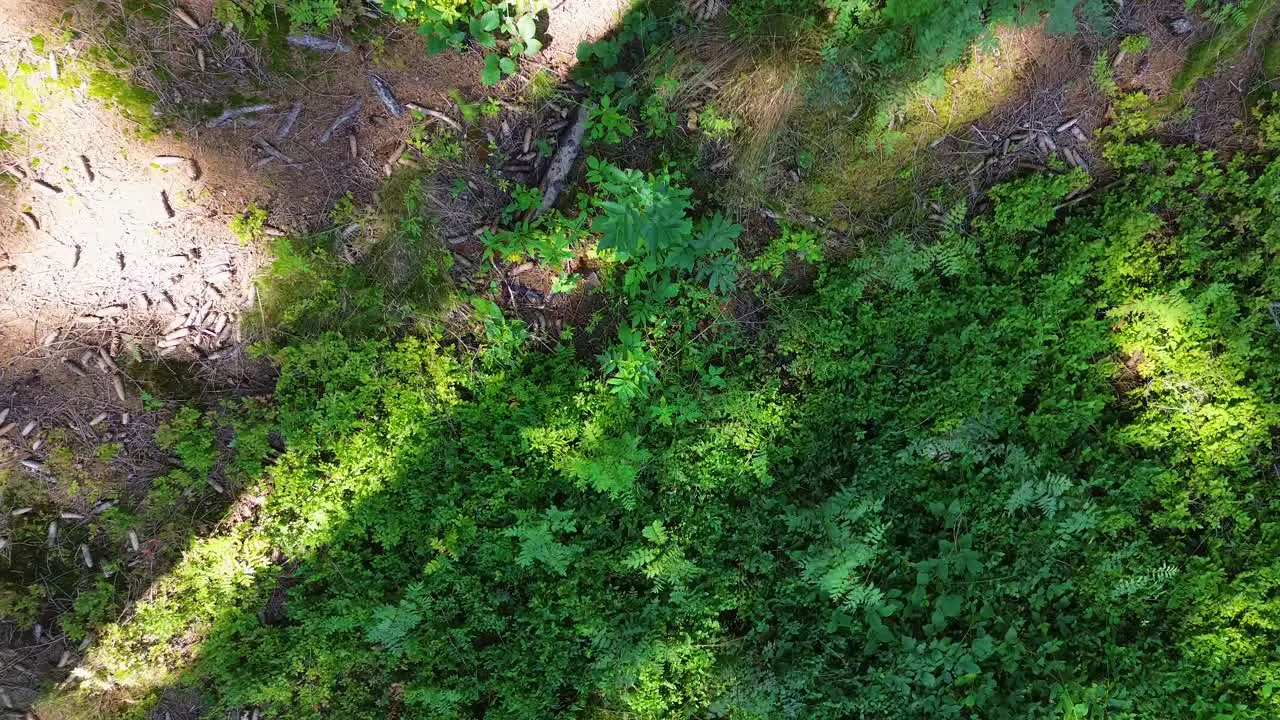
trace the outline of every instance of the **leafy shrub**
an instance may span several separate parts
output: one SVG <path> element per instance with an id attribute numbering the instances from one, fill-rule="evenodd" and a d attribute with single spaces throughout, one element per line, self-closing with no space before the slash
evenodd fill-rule
<path id="1" fill-rule="evenodd" d="M 262 237 L 268 216 L 267 209 L 259 207 L 255 202 L 250 202 L 245 211 L 241 214 L 234 216 L 228 224 L 228 228 L 244 243 L 255 241 Z"/>
<path id="2" fill-rule="evenodd" d="M 622 109 L 615 104 L 609 95 L 604 95 L 599 98 L 598 102 L 591 107 L 587 124 L 587 139 L 594 142 L 602 141 L 608 144 L 617 144 L 634 135 L 635 127 L 629 118 L 621 113 Z"/>
<path id="3" fill-rule="evenodd" d="M 105 579 L 98 579 L 92 589 L 80 591 L 77 595 L 71 612 L 62 615 L 59 621 L 62 628 L 70 640 L 77 642 L 84 639 L 92 628 L 102 625 L 111 620 L 117 608 L 114 585 Z"/>
<path id="4" fill-rule="evenodd" d="M 719 139 L 732 137 L 738 130 L 739 124 L 737 120 L 724 112 L 713 103 L 709 103 L 698 115 L 697 127 L 710 138 Z"/>
<path id="5" fill-rule="evenodd" d="M 439 127 L 431 127 L 419 118 L 410 131 L 406 142 L 419 153 L 423 161 L 423 172 L 428 173 L 437 171 L 442 164 L 462 160 L 463 148 L 456 135 L 450 131 Z"/>
<path id="6" fill-rule="evenodd" d="M 281 39 L 287 32 L 288 28 L 330 30 L 333 26 L 351 24 L 359 15 L 362 3 L 355 0 L 215 0 L 213 7 L 214 18 L 251 38 L 264 38 Z"/>
<path id="7" fill-rule="evenodd" d="M 717 215 L 696 225 L 689 215 L 692 190 L 674 184 L 675 178 L 668 172 L 646 175 L 634 170 L 624 170 L 593 157 L 588 159 L 588 181 L 598 189 L 593 200 L 600 214 L 592 221 L 592 229 L 600 234 L 599 248 L 627 264 L 623 286 L 633 299 L 643 292 L 652 297 L 668 297 L 675 289 L 673 272 L 691 273 L 702 263 L 704 271 L 713 256 L 732 251 L 743 228 Z"/>
<path id="8" fill-rule="evenodd" d="M 679 81 L 675 78 L 668 75 L 663 75 L 654 80 L 653 91 L 646 99 L 640 110 L 640 116 L 645 128 L 645 135 L 652 138 L 663 137 L 679 127 L 679 116 L 670 108 L 670 103 L 679 85 Z"/>
<path id="9" fill-rule="evenodd" d="M 517 262 L 526 257 L 539 261 L 554 269 L 561 267 L 564 262 L 574 257 L 573 246 L 587 240 L 588 236 L 585 226 L 586 216 L 568 217 L 553 209 L 537 217 L 520 221 L 510 228 L 487 232 L 481 237 L 486 247 L 485 260 L 496 255 L 510 262 Z M 520 191 L 516 193 L 517 199 L 511 208 L 512 213 L 523 213 L 541 205 L 541 194 L 535 187 L 532 193 L 524 196 L 525 202 L 520 201 Z"/>
<path id="10" fill-rule="evenodd" d="M 1120 50 L 1125 53 L 1133 55 L 1138 55 L 1148 50 L 1151 44 L 1151 38 L 1147 35 L 1130 35 L 1123 38 L 1120 43 Z"/>
<path id="11" fill-rule="evenodd" d="M 780 235 L 772 240 L 761 254 L 752 260 L 750 267 L 754 271 L 767 273 L 775 279 L 781 277 L 786 266 L 788 253 L 794 253 L 802 260 L 809 262 L 818 262 L 822 260 L 822 250 L 820 240 L 816 233 L 805 228 L 789 224 L 783 224 Z"/>
<path id="12" fill-rule="evenodd" d="M 358 208 L 350 198 L 341 199 L 334 211 L 335 227 L 305 239 L 279 237 L 272 244 L 273 263 L 260 283 L 262 318 L 270 335 L 304 334 L 310 337 L 335 328 L 354 335 L 378 334 L 397 327 L 446 302 L 450 292 L 442 281 L 448 267 L 448 258 L 422 208 L 422 178 L 414 173 L 394 175 L 379 193 L 376 205 Z M 437 159 L 457 146 L 454 140 L 437 137 L 427 146 L 437 148 Z"/>
<path id="13" fill-rule="evenodd" d="M 535 8 L 526 0 L 424 0 L 383 0 L 383 8 L 396 20 L 418 22 L 420 33 L 426 37 L 428 52 L 437 53 L 449 49 L 460 50 L 469 39 L 483 48 L 497 50 L 486 55 L 481 80 L 488 85 L 496 84 L 503 76 L 513 74 L 517 68 L 516 61 L 520 56 L 531 57 L 541 52 L 542 42 L 537 38 Z M 499 50 L 500 40 L 505 49 Z"/>

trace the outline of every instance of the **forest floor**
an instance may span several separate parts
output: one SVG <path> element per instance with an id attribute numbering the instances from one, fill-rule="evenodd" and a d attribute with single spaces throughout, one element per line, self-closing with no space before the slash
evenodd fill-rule
<path id="1" fill-rule="evenodd" d="M 43 0 L 0 0 L 0 67 L 10 79 L 10 98 L 0 97 L 0 165 L 7 173 L 0 213 L 0 467 L 34 478 L 44 496 L 3 510 L 0 536 L 16 523 L 41 523 L 63 555 L 10 566 L 46 598 L 33 634 L 12 621 L 0 622 L 0 705 L 29 709 L 42 685 L 69 677 L 83 648 L 50 630 L 72 605 L 61 589 L 105 568 L 130 574 L 134 598 L 142 595 L 189 534 L 207 532 L 235 500 L 217 482 L 183 509 L 185 533 L 169 530 L 114 549 L 118 557 L 88 556 L 94 522 L 107 506 L 144 495 L 151 480 L 173 466 L 172 455 L 155 446 L 155 432 L 183 402 L 266 396 L 274 385 L 272 364 L 252 353 L 262 302 L 255 283 L 269 268 L 275 235 L 310 235 L 333 226 L 332 209 L 349 194 L 356 206 L 375 203 L 390 168 L 402 157 L 427 165 L 438 160 L 403 147 L 412 137 L 459 128 L 462 154 L 442 161 L 450 171 L 425 189 L 460 280 L 502 289 L 494 299 L 551 339 L 566 325 L 585 325 L 592 307 L 590 280 L 575 293 L 556 294 L 545 269 L 497 262 L 484 274 L 476 230 L 493 226 L 509 197 L 499 178 L 536 184 L 547 168 L 549 153 L 517 165 L 542 140 L 553 146 L 574 112 L 574 89 L 567 79 L 579 42 L 597 40 L 614 29 L 628 4 L 619 0 L 567 0 L 551 9 L 546 50 L 492 94 L 480 84 L 479 53 L 426 55 L 418 35 L 385 21 L 342 53 L 291 49 L 273 58 L 213 20 L 211 1 L 184 5 L 195 27 L 163 6 L 145 3 L 59 4 Z M 1186 14 L 1181 0 L 1127 5 L 1112 36 L 1049 36 L 1037 28 L 1001 31 L 996 48 L 975 51 L 940 98 L 922 92 L 899 101 L 880 144 L 834 130 L 825 140 L 841 160 L 811 173 L 781 165 L 769 174 L 766 204 L 739 208 L 760 223 L 803 217 L 837 229 L 878 224 L 904 196 L 923 207 L 922 189 L 947 184 L 978 202 L 989 186 L 1050 163 L 1102 169 L 1094 134 L 1107 117 L 1108 104 L 1090 74 L 1098 53 L 1108 54 L 1119 85 L 1160 99 L 1187 87 L 1189 111 L 1170 127 L 1177 138 L 1233 150 L 1273 26 L 1273 13 L 1251 26 L 1241 48 L 1191 80 L 1180 79 L 1191 53 L 1214 35 L 1215 25 Z M 104 63 L 96 48 L 114 47 L 132 63 L 129 79 L 154 101 L 153 119 L 122 112 L 120 99 L 92 94 L 87 78 Z M 370 71 L 385 79 L 400 100 L 440 114 L 392 116 L 370 87 Z M 49 469 L 65 451 L 92 482 L 72 485 Z M 211 121 L 226 109 L 258 104 L 270 106 L 212 128 Z M 1116 53 L 1117 36 L 1149 37 L 1142 53 Z M 319 139 L 358 100 L 358 114 L 327 143 Z M 589 277 L 593 261 L 584 255 L 569 264 Z M 105 461 L 91 455 L 104 442 L 119 446 Z M 8 545 L 2 552 L 10 559 L 38 549 Z M 508 168 L 497 176 L 482 170 L 497 158 Z M 469 118 L 492 96 L 498 109 Z M 280 130 L 294 108 L 302 108 L 287 133 Z"/>
<path id="2" fill-rule="evenodd" d="M 5 0 L 0 5 L 0 65 L 12 85 L 0 97 L 1 148 L 0 268 L 0 467 L 37 477 L 48 493 L 4 511 L 0 532 L 16 521 L 59 524 L 62 539 L 85 533 L 107 504 L 144 496 L 152 479 L 171 466 L 171 456 L 154 446 L 155 431 L 178 404 L 269 394 L 275 379 L 270 363 L 246 352 L 256 338 L 252 315 L 260 310 L 254 280 L 267 269 L 273 235 L 312 233 L 331 226 L 334 204 L 348 195 L 359 205 L 373 202 L 387 162 L 422 118 L 392 117 L 378 101 L 366 73 L 377 70 L 402 101 L 433 109 L 461 124 L 458 104 L 482 98 L 478 54 L 426 55 L 419 36 L 388 23 L 383 34 L 342 54 L 294 50 L 273 68 L 265 55 L 213 21 L 211 1 L 182 6 L 197 28 L 159 5 Z M 531 81 L 557 86 L 569 70 L 577 43 L 598 38 L 615 24 L 620 5 L 612 0 L 568 0 L 554 15 L 544 58 L 504 85 L 501 95 L 518 101 Z M 56 625 L 58 610 L 42 614 L 35 635 L 17 633 L 12 622 L 0 624 L 7 658 L 0 667 L 3 707 L 26 707 L 48 671 L 70 672 L 64 641 L 40 629 Z M 128 80 L 154 102 L 156 118 L 130 116 L 118 98 L 94 93 L 87 77 L 104 63 L 94 52 L 118 42 L 129 59 Z M 73 488 L 46 465 L 64 449 L 80 457 L 103 443 L 119 445 L 106 476 Z M 164 565 L 145 560 L 168 555 L 157 539 L 143 538 L 143 556 L 118 548 L 139 592 Z M 23 584 L 46 583 L 48 596 L 57 596 L 67 571 L 14 564 Z M 509 145 L 523 142 L 524 110 L 491 123 Z M 207 505 L 187 509 L 196 532 L 228 502 L 219 489 Z M 318 140 L 328 126 L 357 100 L 363 105 L 349 126 L 327 143 Z M 222 109 L 257 104 L 271 106 L 214 128 L 209 123 Z M 487 219 L 465 211 L 466 200 L 448 196 L 468 234 Z M 296 103 L 302 108 L 286 138 L 278 131 Z M 29 551 L 10 544 L 2 550 L 6 558 Z M 270 157 L 268 146 L 290 160 Z"/>

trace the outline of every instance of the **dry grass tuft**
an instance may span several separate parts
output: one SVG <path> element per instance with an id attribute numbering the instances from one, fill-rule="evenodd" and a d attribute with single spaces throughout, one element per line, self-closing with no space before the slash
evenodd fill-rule
<path id="1" fill-rule="evenodd" d="M 671 106 L 683 117 L 708 107 L 713 107 L 736 122 L 737 128 L 728 142 L 735 181 L 725 184 L 745 200 L 761 193 L 771 182 L 774 154 L 789 118 L 803 100 L 807 69 L 814 58 L 812 50 L 769 38 L 759 38 L 752 41 L 730 37 L 721 30 L 710 28 L 675 39 L 662 51 L 654 54 L 658 60 L 650 64 L 645 75 L 653 80 L 664 74 L 679 80 L 679 86 L 670 98 Z"/>
<path id="2" fill-rule="evenodd" d="M 770 58 L 762 62 L 756 62 L 751 69 L 732 78 L 719 93 L 718 100 L 725 109 L 744 121 L 744 129 L 736 164 L 741 172 L 751 172 L 763 166 L 777 137 L 787 120 L 803 99 L 803 78 L 798 66 L 777 58 Z"/>

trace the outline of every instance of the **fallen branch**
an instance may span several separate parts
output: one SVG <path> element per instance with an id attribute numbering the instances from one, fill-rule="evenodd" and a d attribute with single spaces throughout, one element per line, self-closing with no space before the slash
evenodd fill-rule
<path id="1" fill-rule="evenodd" d="M 282 140 L 286 139 L 291 135 L 297 120 L 303 108 L 303 103 L 295 100 L 289 112 L 284 118 L 278 128 L 276 134 L 277 138 Z"/>
<path id="2" fill-rule="evenodd" d="M 404 108 L 397 99 L 389 83 L 380 76 L 375 73 L 369 73 L 368 78 L 376 94 L 391 115 L 395 117 L 401 117 L 404 113 Z"/>
<path id="3" fill-rule="evenodd" d="M 405 107 L 411 110 L 436 119 L 448 125 L 457 131 L 462 132 L 462 126 L 457 122 L 447 115 L 439 111 L 411 102 L 405 103 Z"/>
<path id="4" fill-rule="evenodd" d="M 563 136 L 542 184 L 543 202 L 535 216 L 535 218 L 553 207 L 559 195 L 564 189 L 582 147 L 589 110 L 586 106 L 578 106 L 576 119 Z"/>
<path id="5" fill-rule="evenodd" d="M 264 138 L 259 138 L 256 143 L 266 154 L 290 165 L 296 165 L 295 161 L 288 155 L 284 153 L 271 143 Z"/>
<path id="6" fill-rule="evenodd" d="M 353 121 L 355 117 L 363 107 L 363 99 L 358 99 L 342 112 L 318 139 L 319 144 L 325 144 L 330 141 L 335 134 Z"/>
<path id="7" fill-rule="evenodd" d="M 272 104 L 254 104 L 256 105 L 243 106 L 227 110 L 217 117 L 209 121 L 206 126 L 210 128 L 218 128 L 237 118 L 250 114 L 271 110 L 275 106 Z"/>
<path id="8" fill-rule="evenodd" d="M 288 44 L 307 49 L 322 52 L 333 52 L 348 53 L 352 50 L 350 46 L 337 40 L 309 34 L 288 35 L 286 39 Z"/>
<path id="9" fill-rule="evenodd" d="M 200 30 L 201 26 L 194 18 L 194 17 L 181 7 L 175 5 L 172 10 L 174 16 L 193 30 Z"/>

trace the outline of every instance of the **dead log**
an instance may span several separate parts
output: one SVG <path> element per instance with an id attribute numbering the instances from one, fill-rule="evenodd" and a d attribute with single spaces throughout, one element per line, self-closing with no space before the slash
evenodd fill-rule
<path id="1" fill-rule="evenodd" d="M 580 104 L 574 121 L 560 139 L 559 146 L 542 183 L 543 201 L 535 216 L 540 215 L 553 207 L 560 194 L 564 189 L 582 148 L 590 108 Z"/>

